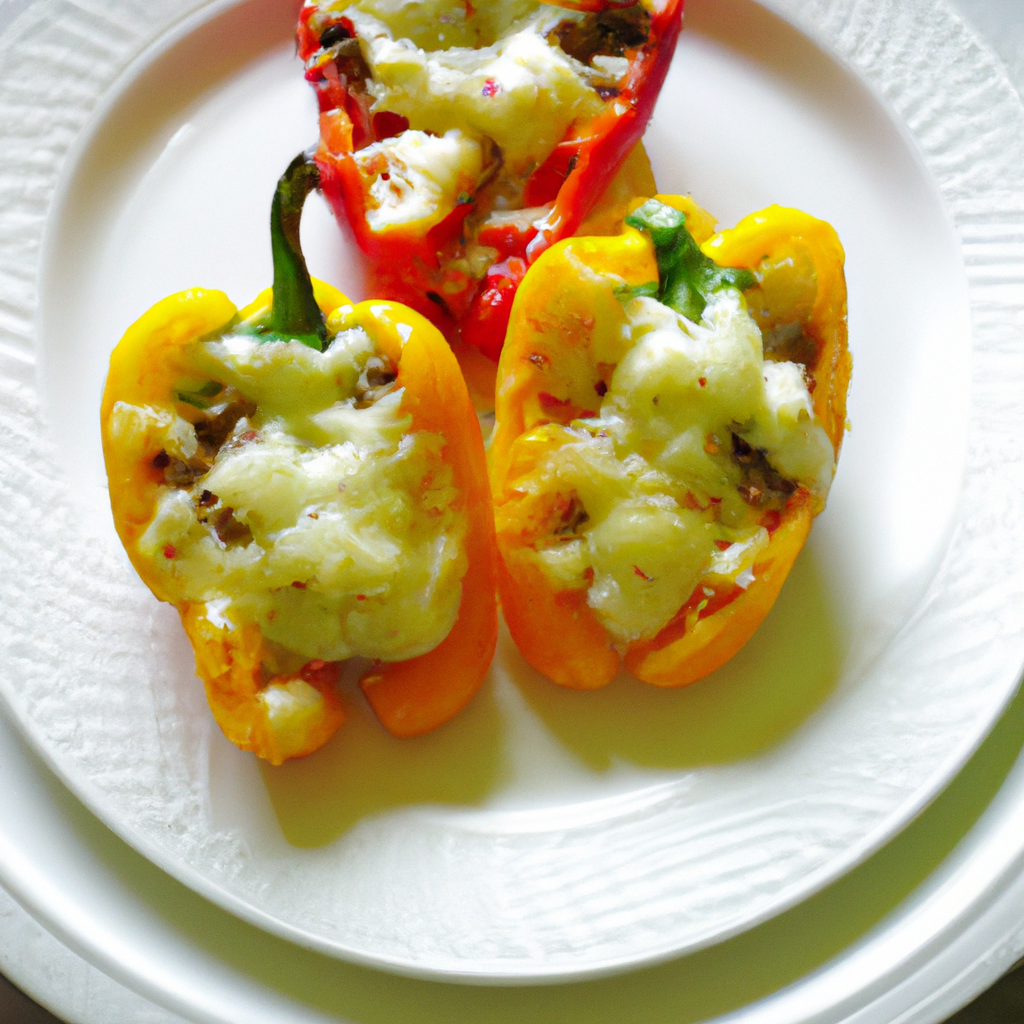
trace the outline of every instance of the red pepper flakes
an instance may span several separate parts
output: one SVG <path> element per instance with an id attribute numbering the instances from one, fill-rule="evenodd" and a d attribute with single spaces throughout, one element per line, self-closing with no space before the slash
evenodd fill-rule
<path id="1" fill-rule="evenodd" d="M 165 558 L 169 560 L 174 558 L 176 555 L 176 547 L 172 544 L 167 544 L 163 549 L 163 554 Z"/>
<path id="2" fill-rule="evenodd" d="M 653 578 L 648 576 L 636 565 L 634 565 L 633 568 L 634 573 L 646 582 L 650 582 Z"/>
<path id="3" fill-rule="evenodd" d="M 485 82 L 481 92 L 482 96 L 489 98 L 497 94 L 500 90 L 500 86 L 494 79 L 488 78 Z"/>
<path id="4" fill-rule="evenodd" d="M 706 386 L 707 381 L 705 377 L 699 377 L 698 382 L 699 386 L 702 388 Z"/>
<path id="5" fill-rule="evenodd" d="M 364 601 L 367 599 L 365 594 L 357 594 L 355 599 L 358 601 Z"/>
<path id="6" fill-rule="evenodd" d="M 405 116 L 389 111 L 380 111 L 372 115 L 372 122 L 373 131 L 377 142 L 390 138 L 395 137 L 409 128 L 409 121 Z"/>
<path id="7" fill-rule="evenodd" d="M 291 585 L 293 588 L 301 590 L 307 590 L 307 583 L 300 581 L 293 581 Z"/>
<path id="8" fill-rule="evenodd" d="M 779 511 L 775 510 L 770 510 L 761 518 L 761 524 L 770 534 L 774 533 L 781 523 L 781 515 Z"/>
<path id="9" fill-rule="evenodd" d="M 573 405 L 570 398 L 560 399 L 546 392 L 539 392 L 537 396 L 540 405 L 543 412 L 549 414 L 556 412 L 561 413 L 560 422 L 568 422 L 574 419 L 581 419 L 594 418 L 597 414 L 592 410 L 585 410 Z"/>
<path id="10" fill-rule="evenodd" d="M 307 683 L 324 685 L 336 685 L 340 674 L 338 662 L 328 662 L 318 659 L 306 663 L 299 672 L 300 677 Z"/>
<path id="11" fill-rule="evenodd" d="M 553 409 L 567 407 L 570 403 L 570 398 L 560 399 L 547 392 L 538 392 L 538 399 L 541 406 L 545 411 L 549 411 Z"/>

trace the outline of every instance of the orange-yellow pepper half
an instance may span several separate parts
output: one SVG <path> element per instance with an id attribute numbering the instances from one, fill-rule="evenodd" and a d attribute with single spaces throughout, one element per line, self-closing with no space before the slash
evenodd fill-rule
<path id="1" fill-rule="evenodd" d="M 488 454 L 499 549 L 499 593 L 504 616 L 521 653 L 530 664 L 560 685 L 581 689 L 601 688 L 623 668 L 647 683 L 669 687 L 685 686 L 711 673 L 738 652 L 770 610 L 824 502 L 801 485 L 761 520 L 770 537 L 752 568 L 753 583 L 716 593 L 701 584 L 657 634 L 616 644 L 589 604 L 587 588 L 561 589 L 541 568 L 533 552 L 569 514 L 568 495 L 538 495 L 518 486 L 546 455 L 545 423 L 566 426 L 595 415 L 616 366 L 599 362 L 597 353 L 609 350 L 609 332 L 623 331 L 622 293 L 651 287 L 659 279 L 655 248 L 648 234 L 626 226 L 616 237 L 581 237 L 559 242 L 539 258 L 519 287 L 499 367 L 495 430 Z M 687 197 L 659 196 L 660 202 L 686 213 L 686 227 L 703 254 L 719 266 L 752 271 L 754 286 L 746 288 L 746 306 L 763 335 L 782 325 L 800 324 L 799 349 L 781 357 L 801 364 L 815 414 L 838 457 L 846 420 L 846 396 L 852 367 L 847 341 L 844 252 L 831 226 L 796 210 L 773 207 L 747 217 L 733 229 L 715 233 L 714 220 Z"/>
<path id="2" fill-rule="evenodd" d="M 194 289 L 165 298 L 137 320 L 113 351 L 101 411 L 101 425 L 113 516 L 117 531 L 137 572 L 159 599 L 175 603 L 195 652 L 197 672 L 203 680 L 215 719 L 231 742 L 276 764 L 318 749 L 344 721 L 344 709 L 336 688 L 337 664 L 310 661 L 295 675 L 318 691 L 323 701 L 283 730 L 276 729 L 260 696 L 270 684 L 288 683 L 287 677 L 266 678 L 264 663 L 266 641 L 255 623 L 214 623 L 202 604 L 175 600 L 138 544 L 157 511 L 157 501 L 166 484 L 160 457 L 164 440 L 155 434 L 148 443 L 127 450 L 112 437 L 112 416 L 116 402 L 171 412 L 196 422 L 203 415 L 176 394 L 176 381 L 204 376 L 194 359 L 198 346 L 271 307 L 270 289 L 240 313 L 222 292 Z M 411 430 L 436 432 L 444 437 L 443 459 L 450 467 L 469 522 L 465 543 L 468 562 L 457 619 L 449 633 L 435 649 L 403 662 L 376 662 L 359 680 L 366 697 L 384 727 L 397 736 L 415 736 L 442 725 L 466 705 L 479 688 L 488 670 L 496 640 L 495 559 L 492 516 L 480 428 L 455 358 L 440 332 L 418 314 L 397 304 L 377 301 L 352 305 L 338 290 L 314 281 L 315 294 L 331 333 L 361 326 L 397 369 L 396 388 L 403 389 L 402 412 L 412 418 Z"/>

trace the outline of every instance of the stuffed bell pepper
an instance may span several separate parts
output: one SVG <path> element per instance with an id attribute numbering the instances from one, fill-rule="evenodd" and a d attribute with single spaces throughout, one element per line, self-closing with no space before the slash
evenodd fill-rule
<path id="1" fill-rule="evenodd" d="M 298 32 L 299 52 L 320 101 L 320 144 L 316 155 L 325 193 L 342 225 L 347 222 L 370 262 L 372 293 L 404 301 L 436 323 L 457 348 L 463 342 L 497 361 L 516 288 L 529 266 L 551 244 L 575 233 L 618 174 L 633 182 L 632 195 L 649 194 L 650 169 L 639 143 L 670 64 L 681 24 L 683 0 L 492 0 L 474 5 L 465 0 L 429 0 L 401 5 L 382 0 L 305 0 Z"/>
<path id="2" fill-rule="evenodd" d="M 549 249 L 531 269 L 519 289 L 499 368 L 495 431 L 489 453 L 499 549 L 499 590 L 504 615 L 519 649 L 530 664 L 562 685 L 584 689 L 605 685 L 624 667 L 641 680 L 661 686 L 681 686 L 702 678 L 735 655 L 765 617 L 828 495 L 841 443 L 851 362 L 847 347 L 843 249 L 830 226 L 796 210 L 771 207 L 716 235 L 713 220 L 687 197 L 658 197 L 639 205 L 617 237 L 569 239 Z"/>
<path id="3" fill-rule="evenodd" d="M 280 181 L 271 214 L 275 286 L 239 312 L 222 292 L 193 289 L 160 301 L 130 328 L 113 352 L 102 407 L 102 437 L 115 525 L 134 567 L 155 596 L 178 607 L 214 717 L 230 741 L 276 764 L 318 749 L 340 725 L 345 715 L 337 689 L 341 662 L 357 656 L 373 660 L 359 683 L 383 726 L 400 737 L 423 733 L 447 721 L 471 699 L 487 673 L 496 638 L 493 526 L 480 430 L 455 359 L 439 331 L 413 311 L 389 302 L 351 304 L 332 287 L 310 280 L 298 243 L 302 204 L 319 177 L 315 164 L 300 156 Z"/>

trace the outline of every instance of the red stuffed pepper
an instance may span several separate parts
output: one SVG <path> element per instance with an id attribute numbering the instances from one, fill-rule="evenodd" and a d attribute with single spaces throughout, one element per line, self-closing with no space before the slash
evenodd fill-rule
<path id="1" fill-rule="evenodd" d="M 683 0 L 498 0 L 475 8 L 468 0 L 431 0 L 394 7 L 379 0 L 305 0 L 298 31 L 299 51 L 320 103 L 320 144 L 316 155 L 325 194 L 341 223 L 348 223 L 370 261 L 372 294 L 397 299 L 427 315 L 453 343 L 465 342 L 496 361 L 502 345 L 515 292 L 529 265 L 552 244 L 575 233 L 633 152 L 645 130 L 670 63 L 681 24 Z M 638 151 L 636 173 L 649 176 L 645 157 Z"/>

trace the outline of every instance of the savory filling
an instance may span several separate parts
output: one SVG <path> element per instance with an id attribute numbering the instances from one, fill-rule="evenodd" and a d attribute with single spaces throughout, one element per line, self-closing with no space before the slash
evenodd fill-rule
<path id="1" fill-rule="evenodd" d="M 433 226 L 449 215 L 464 197 L 476 187 L 482 172 L 482 149 L 457 128 L 439 136 L 413 130 L 368 146 L 355 154 L 356 164 L 370 183 L 366 217 L 371 229 L 380 231 L 390 225 L 418 223 L 423 227 Z"/>
<path id="2" fill-rule="evenodd" d="M 651 19 L 643 4 L 591 14 L 529 0 L 469 4 L 466 0 L 424 0 L 414 3 L 380 0 L 306 0 L 313 10 L 308 23 L 321 45 L 307 60 L 307 75 L 329 88 L 332 81 L 342 84 L 349 98 L 344 105 L 355 123 L 354 144 L 357 153 L 372 150 L 358 163 L 368 182 L 371 207 L 380 194 L 388 197 L 370 213 L 373 230 L 422 219 L 424 231 L 462 203 L 475 202 L 463 234 L 470 243 L 494 212 L 523 209 L 526 180 L 548 157 L 574 124 L 582 124 L 615 103 L 630 64 L 626 52 L 647 42 Z M 388 143 L 403 131 L 418 136 L 417 145 L 437 149 L 441 139 L 448 140 L 446 154 L 419 167 L 417 185 L 425 188 L 434 211 L 424 219 L 415 204 L 397 202 L 387 184 L 397 175 L 407 180 L 405 155 Z M 532 220 L 542 218 L 546 208 L 537 205 Z M 529 200 L 546 204 L 552 197 Z"/>
<path id="3" fill-rule="evenodd" d="M 682 609 L 695 617 L 746 588 L 755 579 L 755 565 L 788 499 L 801 487 L 823 503 L 835 469 L 833 447 L 815 414 L 803 364 L 766 356 L 760 331 L 737 288 L 726 287 L 710 295 L 698 323 L 650 297 L 630 298 L 623 307 L 619 332 L 605 332 L 619 350 L 599 353 L 609 371 L 596 389 L 600 408 L 566 424 L 546 423 L 518 438 L 512 459 L 527 470 L 509 482 L 535 512 L 536 531 L 526 551 L 557 589 L 585 589 L 589 605 L 615 641 L 626 643 L 658 634 Z"/>
<path id="4" fill-rule="evenodd" d="M 617 58 L 624 66 L 612 69 L 581 63 L 547 40 L 566 14 L 538 4 L 527 5 L 534 9 L 508 27 L 503 35 L 490 45 L 456 45 L 426 50 L 409 38 L 394 37 L 391 29 L 382 21 L 355 7 L 347 11 L 370 75 L 366 88 L 373 101 L 373 110 L 387 110 L 407 117 L 411 129 L 441 134 L 456 128 L 480 144 L 487 137 L 501 149 L 508 173 L 522 175 L 542 163 L 575 119 L 596 115 L 604 105 L 595 88 L 601 85 L 612 86 L 625 70 L 625 59 Z"/>
<path id="5" fill-rule="evenodd" d="M 164 477 L 156 513 L 138 545 L 174 601 L 204 603 L 211 622 L 255 623 L 269 642 L 276 672 L 296 671 L 307 660 L 339 661 L 356 655 L 400 661 L 431 650 L 448 634 L 457 616 L 467 564 L 464 546 L 467 522 L 449 465 L 442 459 L 443 437 L 411 430 L 393 368 L 361 327 L 339 333 L 324 353 L 294 342 L 260 342 L 245 333 L 230 334 L 196 347 L 197 378 L 177 381 L 173 411 L 118 402 L 113 411 L 110 433 L 118 445 L 143 450 L 155 435 L 162 447 L 152 464 Z"/>

